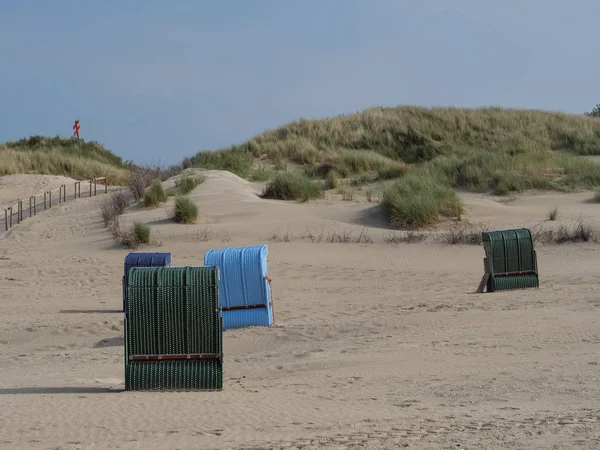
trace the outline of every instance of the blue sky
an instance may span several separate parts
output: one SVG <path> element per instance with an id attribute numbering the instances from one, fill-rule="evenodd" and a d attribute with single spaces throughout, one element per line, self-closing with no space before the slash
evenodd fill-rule
<path id="1" fill-rule="evenodd" d="M 373 0 L 129 0 L 75 1 L 67 0 L 0 0 L 0 142 L 36 135 L 70 136 L 74 119 L 80 118 L 82 138 L 101 142 L 120 156 L 141 163 L 171 164 L 195 153 L 241 143 L 262 131 L 302 117 L 315 118 L 354 112 L 373 106 L 419 105 L 473 107 L 494 105 L 584 113 L 600 102 L 600 43 L 596 33 L 600 2 L 596 0 Z"/>

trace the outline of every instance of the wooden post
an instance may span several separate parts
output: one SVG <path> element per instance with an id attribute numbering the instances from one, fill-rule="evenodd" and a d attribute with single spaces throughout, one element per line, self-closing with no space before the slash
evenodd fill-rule
<path id="1" fill-rule="evenodd" d="M 106 194 L 107 192 L 107 177 L 104 177 L 105 191 Z"/>
<path id="2" fill-rule="evenodd" d="M 44 210 L 48 209 L 47 208 L 47 191 L 45 191 L 44 194 Z"/>
<path id="3" fill-rule="evenodd" d="M 53 207 L 52 206 L 52 191 L 50 191 L 52 190 L 48 191 L 49 197 L 49 208 Z"/>
<path id="4" fill-rule="evenodd" d="M 8 208 L 10 211 L 10 217 L 9 215 L 10 219 L 9 221 L 10 225 L 10 228 L 12 228 L 13 224 L 13 211 L 12 206 Z"/>
<path id="5" fill-rule="evenodd" d="M 18 200 L 17 207 L 17 224 L 19 224 L 21 220 L 20 221 L 21 215 L 21 200 Z"/>
<path id="6" fill-rule="evenodd" d="M 91 198 L 92 194 L 92 179 L 88 180 L 90 181 L 90 186 L 89 195 Z"/>
<path id="7" fill-rule="evenodd" d="M 8 228 L 8 209 L 5 209 L 5 229 L 7 232 Z"/>
<path id="8" fill-rule="evenodd" d="M 97 180 L 98 179 L 94 178 L 94 196 L 98 195 L 97 194 Z"/>
<path id="9" fill-rule="evenodd" d="M 32 201 L 33 197 L 31 196 L 30 196 L 29 201 L 29 216 L 30 218 L 34 216 L 33 215 L 32 210 L 33 212 L 32 205 Z"/>
<path id="10" fill-rule="evenodd" d="M 34 215 L 36 215 L 37 214 L 36 209 L 36 197 L 34 194 L 33 198 L 33 202 L 34 206 L 33 204 Z"/>
<path id="11" fill-rule="evenodd" d="M 62 202 L 62 197 L 63 199 L 62 192 L 62 185 L 60 185 L 59 188 L 59 204 L 63 203 Z"/>

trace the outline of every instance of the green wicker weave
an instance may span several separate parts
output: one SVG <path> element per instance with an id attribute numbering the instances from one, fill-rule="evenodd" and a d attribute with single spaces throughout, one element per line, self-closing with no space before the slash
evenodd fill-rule
<path id="1" fill-rule="evenodd" d="M 487 288 L 488 292 L 539 287 L 539 280 L 537 264 L 537 257 L 534 248 L 532 235 L 529 229 L 523 228 L 487 232 L 483 232 L 482 235 L 489 273 Z"/>
<path id="2" fill-rule="evenodd" d="M 219 307 L 219 271 L 217 266 L 207 267 L 135 267 L 130 270 L 128 280 L 128 300 L 125 321 L 125 390 L 187 390 L 222 389 L 222 319 Z"/>

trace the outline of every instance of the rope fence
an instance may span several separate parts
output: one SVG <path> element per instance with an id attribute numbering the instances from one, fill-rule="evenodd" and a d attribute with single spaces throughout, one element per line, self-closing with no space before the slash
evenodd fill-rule
<path id="1" fill-rule="evenodd" d="M 4 231 L 8 230 L 25 219 L 36 216 L 38 212 L 48 210 L 54 205 L 63 203 L 69 200 L 73 200 L 78 198 L 82 198 L 81 183 L 87 188 L 89 182 L 89 189 L 84 189 L 84 198 L 88 198 L 97 195 L 99 181 L 104 188 L 104 193 L 108 193 L 108 185 L 106 177 L 99 177 L 88 180 L 80 181 L 75 181 L 72 191 L 73 195 L 67 194 L 67 184 L 60 185 L 59 188 L 45 191 L 41 194 L 33 195 L 29 197 L 29 208 L 24 208 L 23 204 L 23 200 L 19 199 L 15 204 L 4 209 Z M 53 192 L 58 191 L 58 204 L 55 196 L 53 202 Z"/>

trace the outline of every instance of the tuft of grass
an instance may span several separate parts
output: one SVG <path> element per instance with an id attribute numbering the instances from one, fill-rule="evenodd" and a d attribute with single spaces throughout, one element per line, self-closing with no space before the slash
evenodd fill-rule
<path id="1" fill-rule="evenodd" d="M 548 212 L 548 220 L 552 221 L 556 221 L 559 216 L 559 212 L 558 205 Z"/>
<path id="2" fill-rule="evenodd" d="M 180 195 L 186 195 L 190 193 L 194 189 L 205 181 L 205 177 L 203 175 L 191 176 L 186 174 L 179 179 L 175 181 L 175 186 Z"/>
<path id="3" fill-rule="evenodd" d="M 151 233 L 151 229 L 147 224 L 140 222 L 134 222 L 132 232 L 135 237 L 139 243 L 144 244 L 148 244 L 150 241 Z"/>
<path id="4" fill-rule="evenodd" d="M 600 190 L 597 190 L 594 195 L 594 196 L 593 200 L 597 202 L 600 202 Z"/>
<path id="5" fill-rule="evenodd" d="M 196 221 L 198 217 L 198 209 L 196 205 L 189 197 L 185 196 L 178 196 L 175 200 L 174 207 L 172 215 L 173 220 L 178 223 L 192 223 Z"/>
<path id="6" fill-rule="evenodd" d="M 343 186 L 339 186 L 338 190 L 339 192 L 342 196 L 342 200 L 345 201 L 352 201 L 354 197 L 354 192 L 352 188 L 346 185 L 341 185 Z"/>
<path id="7" fill-rule="evenodd" d="M 333 189 L 337 188 L 340 180 L 339 179 L 339 174 L 334 170 L 330 170 L 327 175 L 326 182 L 327 188 L 329 189 Z"/>
<path id="8" fill-rule="evenodd" d="M 390 219 L 390 223 L 393 228 L 418 227 L 432 224 L 438 222 L 441 216 L 454 217 L 460 218 L 463 208 L 459 197 L 453 189 L 436 178 L 427 174 L 408 174 L 385 190 L 383 196 L 383 205 Z"/>
<path id="9" fill-rule="evenodd" d="M 268 183 L 263 192 L 262 197 L 265 198 L 285 200 L 298 200 L 304 202 L 309 200 L 323 197 L 323 192 L 321 188 L 302 173 L 298 172 L 279 172 L 272 181 Z"/>
<path id="10" fill-rule="evenodd" d="M 167 196 L 159 180 L 154 180 L 149 188 L 144 195 L 144 207 L 156 207 L 161 203 L 167 201 Z"/>

